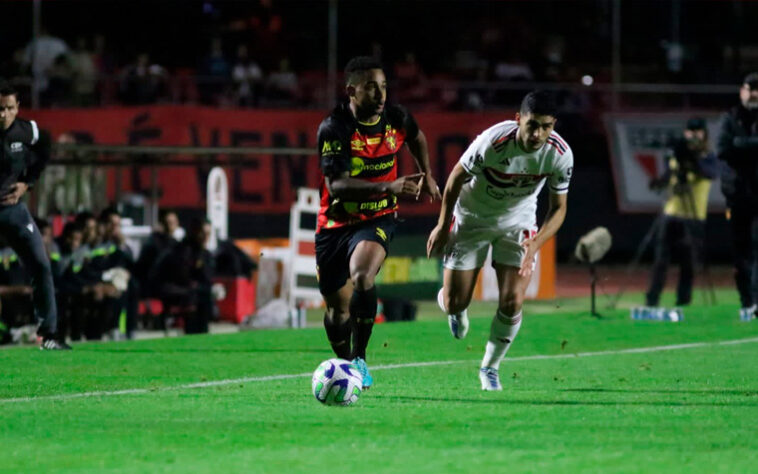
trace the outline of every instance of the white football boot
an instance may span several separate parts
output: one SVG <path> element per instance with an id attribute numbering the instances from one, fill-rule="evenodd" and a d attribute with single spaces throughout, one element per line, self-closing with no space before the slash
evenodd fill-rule
<path id="1" fill-rule="evenodd" d="M 466 337 L 469 329 L 469 321 L 467 315 L 467 310 L 463 310 L 459 315 L 448 314 L 448 321 L 451 334 L 457 339 L 462 339 Z M 447 313 L 447 309 L 445 308 L 442 289 L 440 289 L 437 296 L 437 301 L 440 308 L 443 312 Z"/>
<path id="2" fill-rule="evenodd" d="M 498 370 L 490 367 L 482 367 L 479 371 L 479 376 L 482 386 L 482 390 L 487 391 L 502 391 L 502 386 L 499 379 Z"/>

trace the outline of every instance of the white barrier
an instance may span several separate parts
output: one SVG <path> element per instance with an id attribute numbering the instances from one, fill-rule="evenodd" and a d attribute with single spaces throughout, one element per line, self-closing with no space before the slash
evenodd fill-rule
<path id="1" fill-rule="evenodd" d="M 292 327 L 305 327 L 305 307 L 321 304 L 322 298 L 317 285 L 317 274 L 315 252 L 309 250 L 315 245 L 315 231 L 317 217 L 320 206 L 319 191 L 315 189 L 299 188 L 297 200 L 291 208 L 289 237 L 290 243 L 290 260 L 286 266 L 285 271 L 288 283 L 288 303 L 290 308 Z M 303 222 L 306 214 L 313 214 L 312 225 Z M 308 251 L 302 252 L 304 246 Z"/>

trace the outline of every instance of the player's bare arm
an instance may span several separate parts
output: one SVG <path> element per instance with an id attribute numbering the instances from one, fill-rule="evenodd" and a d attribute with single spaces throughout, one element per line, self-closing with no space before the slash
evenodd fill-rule
<path id="1" fill-rule="evenodd" d="M 459 162 L 454 168 L 448 178 L 444 191 L 438 223 L 432 231 L 427 243 L 427 258 L 440 253 L 447 243 L 449 236 L 449 231 L 455 204 L 460 194 L 461 190 L 469 175 Z"/>
<path id="2" fill-rule="evenodd" d="M 423 132 L 420 129 L 416 138 L 407 142 L 408 147 L 416 162 L 420 170 L 424 175 L 419 191 L 419 195 L 417 195 L 417 200 L 421 193 L 427 194 L 430 198 L 430 202 L 441 198 L 440 190 L 432 174 L 429 161 L 428 144 Z"/>
<path id="3" fill-rule="evenodd" d="M 337 178 L 331 178 L 327 177 L 325 180 L 330 195 L 342 199 L 357 199 L 369 197 L 378 194 L 389 193 L 398 196 L 402 195 L 416 197 L 419 193 L 420 186 L 418 181 L 424 177 L 424 173 L 417 173 L 404 176 L 390 182 L 370 182 L 363 180 L 349 177 L 349 173 L 345 172 Z"/>
<path id="4" fill-rule="evenodd" d="M 522 244 L 526 250 L 526 253 L 519 271 L 519 276 L 529 276 L 532 272 L 532 263 L 536 254 L 543 245 L 552 237 L 556 234 L 564 221 L 567 210 L 567 193 L 562 194 L 550 193 L 549 206 L 546 219 L 541 229 L 534 237 L 525 240 Z"/>

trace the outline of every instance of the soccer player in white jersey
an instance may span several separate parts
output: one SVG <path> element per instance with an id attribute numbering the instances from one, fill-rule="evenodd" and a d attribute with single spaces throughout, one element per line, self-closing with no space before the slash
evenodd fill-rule
<path id="1" fill-rule="evenodd" d="M 556 122 L 556 106 L 551 94 L 541 91 L 535 91 L 526 95 L 515 118 L 492 126 L 477 137 L 461 157 L 447 180 L 438 223 L 431 233 L 427 243 L 427 256 L 443 253 L 444 282 L 438 296 L 440 306 L 448 315 L 449 326 L 453 336 L 459 339 L 465 337 L 469 327 L 466 311 L 473 293 L 478 273 L 485 261 L 490 245 L 499 288 L 498 310 L 493 318 L 479 374 L 483 390 L 502 390 L 498 374 L 499 366 L 521 325 L 524 296 L 533 271 L 537 252 L 559 229 L 566 215 L 568 189 L 573 167 L 573 155 L 567 144 L 554 130 Z M 550 192 L 549 209 L 541 229 L 536 226 L 537 196 L 547 180 Z"/>

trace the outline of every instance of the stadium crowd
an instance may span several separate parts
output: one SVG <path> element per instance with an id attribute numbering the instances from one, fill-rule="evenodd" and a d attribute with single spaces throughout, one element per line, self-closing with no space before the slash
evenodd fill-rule
<path id="1" fill-rule="evenodd" d="M 282 1 L 262 0 L 254 2 L 187 2 L 180 12 L 169 6 L 155 6 L 148 21 L 139 5 L 124 7 L 117 18 L 94 5 L 88 12 L 102 33 L 83 35 L 77 25 L 57 22 L 55 2 L 46 2 L 41 33 L 33 40 L 29 29 L 19 29 L 13 40 L 7 43 L 9 54 L 0 63 L 0 77 L 6 77 L 22 94 L 21 101 L 28 104 L 33 81 L 40 92 L 40 105 L 48 107 L 126 105 L 161 103 L 202 104 L 229 107 L 327 107 L 327 29 L 318 16 L 325 16 L 327 2 L 311 2 L 292 8 Z M 471 8 L 451 2 L 435 6 L 435 19 L 441 31 L 456 30 L 456 35 L 414 35 L 412 42 L 369 27 L 365 37 L 347 27 L 361 17 L 360 9 L 348 2 L 340 4 L 340 54 L 368 51 L 385 65 L 399 102 L 416 108 L 473 109 L 511 105 L 524 93 L 508 87 L 522 83 L 558 83 L 611 83 L 609 2 L 597 2 L 582 9 L 572 7 L 570 2 L 546 2 L 554 14 L 547 20 L 540 13 L 541 5 L 522 2 L 516 9 L 504 2 L 479 2 L 483 8 Z M 737 41 L 717 52 L 706 33 L 693 34 L 684 28 L 679 36 L 662 41 L 656 39 L 673 35 L 666 22 L 652 25 L 638 17 L 644 13 L 624 8 L 622 82 L 675 83 L 732 83 L 754 57 L 754 47 Z M 413 13 L 426 14 L 424 2 L 409 4 L 391 0 L 380 4 L 387 9 L 401 8 L 408 13 L 393 20 L 399 30 L 413 32 Z M 726 17 L 733 13 L 707 2 L 682 9 L 683 17 Z M 138 21 L 149 43 L 119 25 Z M 172 23 L 177 13 L 186 16 L 189 27 Z M 663 3 L 655 11 L 664 18 L 671 14 Z M 535 25 L 535 17 L 548 24 Z M 467 20 L 459 22 L 464 8 Z M 550 31 L 535 36 L 534 31 Z"/>

